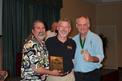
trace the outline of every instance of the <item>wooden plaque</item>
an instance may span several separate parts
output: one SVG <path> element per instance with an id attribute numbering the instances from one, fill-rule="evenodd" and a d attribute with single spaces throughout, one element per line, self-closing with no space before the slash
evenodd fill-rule
<path id="1" fill-rule="evenodd" d="M 51 56 L 49 57 L 50 61 L 50 70 L 58 70 L 62 72 L 63 72 L 63 57 Z"/>

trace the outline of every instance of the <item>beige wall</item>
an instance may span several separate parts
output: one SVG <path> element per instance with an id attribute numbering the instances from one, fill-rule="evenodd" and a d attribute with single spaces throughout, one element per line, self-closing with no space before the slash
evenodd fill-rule
<path id="1" fill-rule="evenodd" d="M 73 30 L 72 35 L 76 34 L 77 32 L 75 28 L 75 24 L 74 23 L 75 23 L 75 19 L 80 16 L 83 15 L 89 16 L 90 17 L 92 21 L 92 25 L 95 25 L 95 18 L 96 20 L 95 16 L 96 14 L 95 13 L 96 9 L 94 4 L 90 4 L 83 2 L 81 1 L 83 0 L 63 0 L 63 7 L 61 11 L 61 18 L 67 18 L 71 19 L 72 23 L 73 21 Z"/>
<path id="2" fill-rule="evenodd" d="M 72 20 L 73 24 L 73 30 L 72 35 L 76 34 L 77 32 L 75 28 L 75 20 L 78 16 L 82 15 L 86 15 L 90 17 L 92 21 L 92 25 L 95 32 L 96 28 L 100 26 L 100 27 L 103 26 L 102 31 L 104 31 L 106 36 L 108 36 L 109 40 L 110 40 L 108 45 L 109 45 L 107 49 L 108 50 L 105 55 L 106 55 L 106 57 L 104 63 L 104 68 L 110 68 L 114 69 L 114 68 L 116 69 L 118 67 L 122 67 L 121 56 L 122 58 L 122 41 L 121 43 L 122 37 L 119 35 L 122 35 L 122 31 L 121 33 L 122 27 L 122 14 L 121 16 L 122 12 L 122 3 L 118 2 L 120 3 L 112 3 L 96 4 L 98 5 L 82 2 L 82 0 L 63 0 L 63 7 L 61 11 L 61 18 L 68 18 Z M 113 37 L 114 35 L 114 39 Z M 113 32 L 115 33 L 112 33 Z M 112 44 L 113 43 L 115 44 Z"/>
<path id="3" fill-rule="evenodd" d="M 105 33 L 107 37 L 108 36 L 109 36 L 108 39 L 109 40 L 108 45 L 110 45 L 106 48 L 108 49 L 106 55 L 107 57 L 104 64 L 105 64 L 105 66 L 109 68 L 113 68 L 122 67 L 122 63 L 121 60 L 122 62 L 121 56 L 122 58 L 122 41 L 121 43 L 122 37 L 121 38 L 122 32 L 122 14 L 121 16 L 122 12 L 122 3 L 120 2 L 118 3 L 110 3 L 98 4 L 96 7 L 96 26 L 106 26 L 109 31 Z M 113 26 L 115 26 L 114 30 L 116 31 L 112 32 L 111 33 L 112 27 Z M 107 26 L 112 26 L 110 27 L 108 28 Z M 115 45 L 112 44 L 116 43 L 115 44 Z M 106 31 L 105 29 L 104 31 Z"/>

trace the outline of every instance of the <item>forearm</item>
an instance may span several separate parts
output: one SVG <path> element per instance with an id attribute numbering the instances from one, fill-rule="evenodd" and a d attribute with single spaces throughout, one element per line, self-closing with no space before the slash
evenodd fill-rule
<path id="1" fill-rule="evenodd" d="M 38 68 L 33 68 L 33 69 L 36 73 L 43 74 L 47 74 L 48 70 L 42 67 Z"/>
<path id="2" fill-rule="evenodd" d="M 99 62 L 99 58 L 95 56 L 91 56 L 91 60 L 89 61 L 97 63 Z"/>
<path id="3" fill-rule="evenodd" d="M 57 70 L 54 70 L 52 71 L 48 69 L 46 69 L 42 67 L 39 68 L 33 70 L 36 71 L 34 72 L 41 74 L 45 74 L 52 75 L 56 76 L 60 74 L 61 73 Z"/>

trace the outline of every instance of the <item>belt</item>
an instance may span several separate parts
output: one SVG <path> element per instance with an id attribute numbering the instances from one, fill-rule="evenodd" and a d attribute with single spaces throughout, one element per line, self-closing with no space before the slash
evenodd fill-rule
<path id="1" fill-rule="evenodd" d="M 95 69 L 95 70 L 89 72 L 83 73 L 85 72 L 74 72 L 76 73 L 85 75 L 95 73 L 101 71 L 99 69 Z"/>
<path id="2" fill-rule="evenodd" d="M 68 70 L 70 71 L 63 72 L 60 76 L 62 77 L 68 75 L 70 73 L 71 73 L 72 70 Z"/>

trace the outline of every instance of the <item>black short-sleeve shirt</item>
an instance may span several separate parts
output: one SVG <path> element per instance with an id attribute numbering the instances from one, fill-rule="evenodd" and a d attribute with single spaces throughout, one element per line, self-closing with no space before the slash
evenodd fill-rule
<path id="1" fill-rule="evenodd" d="M 66 72 L 70 70 L 72 70 L 73 66 L 72 58 L 73 59 L 74 59 L 75 49 L 76 49 L 76 45 L 74 41 L 75 40 L 70 39 L 70 38 L 66 41 L 63 43 L 57 39 L 56 35 L 55 37 L 48 38 L 45 43 L 46 43 L 46 46 L 49 53 L 49 56 L 58 56 L 63 57 L 64 61 L 63 59 L 64 63 L 64 72 Z"/>

